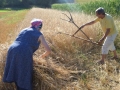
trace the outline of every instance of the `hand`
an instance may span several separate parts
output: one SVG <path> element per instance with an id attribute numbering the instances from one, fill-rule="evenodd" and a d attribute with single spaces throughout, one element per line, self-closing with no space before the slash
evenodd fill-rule
<path id="1" fill-rule="evenodd" d="M 49 50 L 47 51 L 40 56 L 40 58 L 44 59 L 46 57 L 50 54 L 50 51 Z"/>
<path id="2" fill-rule="evenodd" d="M 75 34 L 86 25 L 83 25 L 80 27 L 79 28 L 72 36 L 73 38 Z"/>
<path id="3" fill-rule="evenodd" d="M 45 58 L 45 55 L 43 54 L 39 57 L 43 59 Z"/>
<path id="4" fill-rule="evenodd" d="M 104 38 L 100 39 L 97 43 L 100 45 L 102 45 Z"/>
<path id="5" fill-rule="evenodd" d="M 100 45 L 102 45 L 102 41 L 100 41 L 96 42 Z"/>
<path id="6" fill-rule="evenodd" d="M 84 28 L 85 25 L 83 25 L 79 28 L 81 29 Z"/>

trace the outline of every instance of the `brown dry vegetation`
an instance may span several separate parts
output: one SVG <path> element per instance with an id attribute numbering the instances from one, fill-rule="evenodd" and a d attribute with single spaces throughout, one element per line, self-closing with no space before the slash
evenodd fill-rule
<path id="1" fill-rule="evenodd" d="M 0 43 L 4 43 L 8 41 L 8 42 L 12 39 L 13 41 L 13 37 L 15 37 L 14 31 L 15 33 L 16 29 L 15 29 L 17 25 L 18 25 L 21 20 L 22 18 L 23 20 L 22 16 L 26 13 L 28 12 L 26 10 L 22 11 L 22 10 L 18 12 L 16 11 L 12 11 L 4 12 L 0 12 L 0 26 L 1 24 L 0 31 Z M 15 17 L 17 18 L 14 18 Z"/>
<path id="2" fill-rule="evenodd" d="M 39 58 L 39 57 L 44 50 L 42 46 L 37 51 L 34 55 L 34 69 L 33 82 L 34 90 L 119 90 L 120 85 L 119 84 L 119 78 L 120 76 L 119 71 L 120 67 L 119 63 L 114 60 L 107 59 L 105 65 L 101 66 L 97 66 L 94 62 L 100 58 L 100 46 L 94 45 L 90 43 L 61 34 L 57 34 L 57 32 L 65 32 L 71 34 L 73 34 L 77 29 L 75 26 L 68 22 L 63 21 L 59 18 L 66 18 L 62 13 L 61 11 L 52 10 L 50 9 L 32 8 L 27 14 L 22 22 L 17 29 L 16 36 L 20 31 L 22 29 L 29 26 L 30 25 L 30 21 L 34 18 L 39 18 L 43 20 L 44 25 L 42 29 L 42 31 L 52 50 L 52 52 L 50 56 L 45 59 L 43 59 Z M 95 24 L 94 26 L 90 26 L 83 29 L 88 36 L 94 39 L 92 40 L 96 42 L 101 35 L 100 28 L 99 24 Z M 75 21 L 79 26 L 88 21 L 92 20 L 95 16 L 89 16 L 82 13 L 72 13 L 73 17 Z M 6 44 L 2 45 L 1 43 L 0 58 L 1 62 L 0 69 L 1 77 L 2 78 L 5 61 L 7 49 L 8 49 L 9 45 Z M 0 84 L 1 84 L 0 89 L 1 90 L 14 90 L 14 84 L 7 84 L 3 83 L 1 79 Z M 83 37 L 85 38 L 83 34 L 80 32 L 75 36 Z M 66 13 L 68 12 L 63 12 Z"/>

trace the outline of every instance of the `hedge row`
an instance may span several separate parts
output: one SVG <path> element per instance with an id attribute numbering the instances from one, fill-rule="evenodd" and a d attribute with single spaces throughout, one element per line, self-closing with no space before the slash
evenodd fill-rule
<path id="1" fill-rule="evenodd" d="M 52 5 L 52 9 L 65 10 L 65 11 L 68 10 L 66 11 L 70 10 L 68 11 L 82 12 L 82 11 L 88 14 L 94 14 L 96 9 L 99 7 L 103 7 L 107 13 L 109 13 L 116 16 L 120 15 L 120 0 L 102 0 L 100 1 L 92 1 L 88 3 L 82 4 L 75 3 L 71 4 L 54 4 Z"/>

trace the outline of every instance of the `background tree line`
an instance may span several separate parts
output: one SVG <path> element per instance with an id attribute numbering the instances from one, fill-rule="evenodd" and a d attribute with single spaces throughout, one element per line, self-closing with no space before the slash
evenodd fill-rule
<path id="1" fill-rule="evenodd" d="M 51 4 L 58 3 L 68 3 L 66 2 L 71 3 L 75 1 L 73 0 L 0 0 L 0 7 L 4 8 L 5 7 L 28 7 L 33 6 L 46 7 L 51 7 Z"/>

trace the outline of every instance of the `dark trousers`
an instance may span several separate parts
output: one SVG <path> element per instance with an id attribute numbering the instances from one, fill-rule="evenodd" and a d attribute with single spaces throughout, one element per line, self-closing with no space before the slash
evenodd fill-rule
<path id="1" fill-rule="evenodd" d="M 22 88 L 17 85 L 17 83 L 15 83 L 16 87 L 16 90 L 28 90 L 23 88 Z"/>

